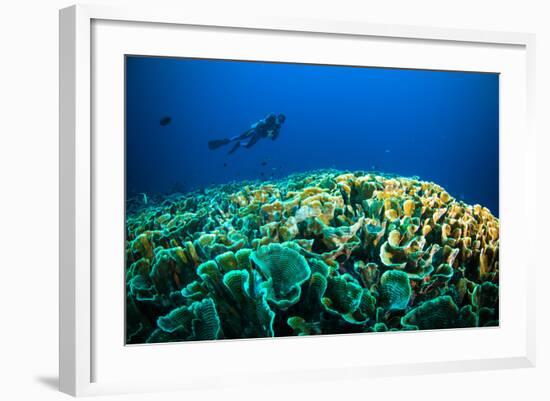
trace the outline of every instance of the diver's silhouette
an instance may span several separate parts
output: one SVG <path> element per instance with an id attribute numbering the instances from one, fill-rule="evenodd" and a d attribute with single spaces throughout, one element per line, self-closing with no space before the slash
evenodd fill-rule
<path id="1" fill-rule="evenodd" d="M 232 143 L 235 143 L 228 153 L 232 154 L 240 147 L 250 148 L 256 144 L 261 138 L 268 138 L 275 140 L 279 135 L 280 129 L 286 118 L 283 114 L 275 115 L 274 113 L 270 113 L 263 119 L 255 123 L 246 131 L 241 135 L 230 138 L 209 141 L 208 144 L 209 149 L 213 150 L 225 145 Z"/>

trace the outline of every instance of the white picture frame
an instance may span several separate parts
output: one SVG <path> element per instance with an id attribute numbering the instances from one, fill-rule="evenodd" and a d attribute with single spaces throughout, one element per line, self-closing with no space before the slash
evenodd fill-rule
<path id="1" fill-rule="evenodd" d="M 451 331 L 369 335 L 325 336 L 309 339 L 250 340 L 213 343 L 125 347 L 121 338 L 119 345 L 110 343 L 98 327 L 105 327 L 106 312 L 96 297 L 98 286 L 122 302 L 122 296 L 103 282 L 107 276 L 93 272 L 98 259 L 110 256 L 95 254 L 94 239 L 105 226 L 102 205 L 109 201 L 109 192 L 100 188 L 102 171 L 118 166 L 124 158 L 118 143 L 107 144 L 94 138 L 94 132 L 103 122 L 94 120 L 106 115 L 96 112 L 96 96 L 103 96 L 100 88 L 94 88 L 94 75 L 111 65 L 102 61 L 125 52 L 124 43 L 128 36 L 139 36 L 139 30 L 152 28 L 139 44 L 155 54 L 170 55 L 172 43 L 159 41 L 171 31 L 189 27 L 214 30 L 211 36 L 219 39 L 232 38 L 229 32 L 260 33 L 273 42 L 274 53 L 279 34 L 330 41 L 332 37 L 344 40 L 384 40 L 388 46 L 401 40 L 406 46 L 426 45 L 426 52 L 433 52 L 433 45 L 443 52 L 446 46 L 454 46 L 450 54 L 475 51 L 466 58 L 485 55 L 486 69 L 508 76 L 501 98 L 518 92 L 516 103 L 502 103 L 501 112 L 506 112 L 502 129 L 507 134 L 501 146 L 501 214 L 504 248 L 515 240 L 513 229 L 525 224 L 529 233 L 536 220 L 536 208 L 529 204 L 525 191 L 515 191 L 506 183 L 512 180 L 523 188 L 535 187 L 535 134 L 532 126 L 534 94 L 534 60 L 535 38 L 532 34 L 372 24 L 358 21 L 297 20 L 290 18 L 205 15 L 153 8 L 114 8 L 107 6 L 79 5 L 60 10 L 60 373 L 60 390 L 74 396 L 100 394 L 202 388 L 237 385 L 230 375 L 233 366 L 221 363 L 209 373 L 197 363 L 197 368 L 185 371 L 185 381 L 166 376 L 162 371 L 148 372 L 147 379 L 138 379 L 115 373 L 137 361 L 168 360 L 173 355 L 184 352 L 191 359 L 201 355 L 211 362 L 221 355 L 247 360 L 247 353 L 271 355 L 299 352 L 311 356 L 311 361 L 285 371 L 283 359 L 274 361 L 271 370 L 256 366 L 253 373 L 256 383 L 267 382 L 275 375 L 281 383 L 295 379 L 308 380 L 348 377 L 357 378 L 404 374 L 414 369 L 415 373 L 448 372 L 535 366 L 535 295 L 533 251 L 520 255 L 511 248 L 502 252 L 503 299 L 512 292 L 505 285 L 507 267 L 519 260 L 517 287 L 513 292 L 520 300 L 499 328 L 480 332 L 462 329 L 459 335 L 472 341 L 479 335 L 496 346 L 485 353 L 480 350 L 464 353 L 464 359 L 443 354 L 420 360 L 412 353 L 399 360 L 372 355 L 373 362 L 336 360 L 334 349 L 341 346 L 352 347 L 380 336 L 383 344 L 393 346 L 430 337 L 435 342 L 454 341 L 456 334 Z M 426 61 L 414 63 L 417 68 L 446 68 L 450 60 L 438 62 L 426 57 Z M 314 359 L 315 349 L 324 346 L 328 356 L 325 362 Z M 380 58 L 377 65 L 399 64 L 400 54 L 394 54 L 391 59 Z M 465 61 L 455 69 L 477 69 L 474 61 Z M 107 80 L 115 79 L 115 90 L 120 90 L 121 70 Z M 120 110 L 119 98 L 114 97 L 112 110 Z M 491 58 L 486 49 L 493 49 L 502 56 Z M 117 347 L 118 356 L 111 359 L 110 347 Z M 500 345 L 503 341 L 513 342 L 507 351 Z M 235 375 L 247 371 L 244 367 L 235 366 Z M 119 124 L 106 117 L 117 133 Z M 524 250 L 534 246 L 526 240 Z M 511 154 L 518 164 L 511 167 Z M 133 30 L 131 35 L 116 32 Z M 114 223 L 115 238 L 120 232 Z M 116 185 L 116 180 L 105 185 Z M 107 195 L 96 196 L 98 191 Z"/>

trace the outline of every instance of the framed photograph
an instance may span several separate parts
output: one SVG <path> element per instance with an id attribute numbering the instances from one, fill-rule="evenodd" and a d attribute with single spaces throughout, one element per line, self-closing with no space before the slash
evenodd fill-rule
<path id="1" fill-rule="evenodd" d="M 377 25 L 370 23 L 195 15 L 149 9 L 115 9 L 102 6 L 74 6 L 60 11 L 60 390 L 79 395 L 245 385 L 242 378 L 260 383 L 351 377 L 359 379 L 373 376 L 535 366 L 533 246 L 529 236 L 538 217 L 528 189 L 534 187 L 534 134 L 531 128 L 534 76 L 534 37 L 528 34 Z"/>

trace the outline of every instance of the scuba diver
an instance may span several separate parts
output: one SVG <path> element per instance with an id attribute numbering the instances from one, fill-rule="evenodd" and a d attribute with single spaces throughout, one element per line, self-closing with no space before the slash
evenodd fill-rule
<path id="1" fill-rule="evenodd" d="M 225 145 L 232 143 L 235 143 L 228 153 L 232 155 L 239 147 L 250 148 L 256 144 L 261 138 L 269 138 L 274 141 L 279 135 L 280 129 L 286 118 L 283 114 L 275 115 L 274 113 L 270 113 L 263 119 L 255 123 L 246 131 L 240 135 L 235 137 L 209 141 L 208 146 L 211 151 Z"/>

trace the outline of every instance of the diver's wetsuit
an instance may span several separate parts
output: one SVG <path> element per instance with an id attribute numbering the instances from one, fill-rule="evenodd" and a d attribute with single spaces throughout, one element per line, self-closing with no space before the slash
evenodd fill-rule
<path id="1" fill-rule="evenodd" d="M 267 117 L 253 124 L 250 129 L 249 129 L 242 134 L 229 139 L 225 139 L 209 141 L 208 146 L 212 150 L 230 143 L 235 143 L 228 153 L 232 154 L 240 147 L 250 148 L 256 144 L 261 138 L 270 138 L 274 141 L 279 135 L 280 129 L 282 124 L 285 120 L 285 116 L 280 113 L 277 117 L 274 113 L 270 113 Z"/>

